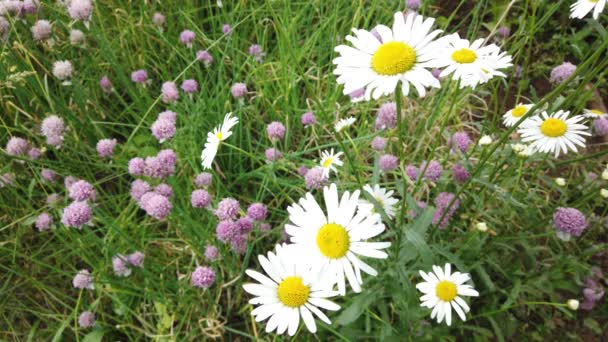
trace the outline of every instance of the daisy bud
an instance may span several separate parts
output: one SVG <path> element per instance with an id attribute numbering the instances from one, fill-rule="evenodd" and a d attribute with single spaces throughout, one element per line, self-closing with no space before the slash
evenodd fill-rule
<path id="1" fill-rule="evenodd" d="M 566 185 L 566 180 L 563 178 L 559 177 L 555 179 L 555 183 L 559 186 L 562 187 Z"/>
<path id="2" fill-rule="evenodd" d="M 603 188 L 603 189 L 600 190 L 600 195 L 604 198 L 608 198 L 608 189 Z"/>
<path id="3" fill-rule="evenodd" d="M 579 301 L 575 299 L 571 299 L 567 301 L 567 307 L 574 311 L 578 310 L 579 306 Z"/>
<path id="4" fill-rule="evenodd" d="M 479 145 L 488 145 L 492 143 L 493 142 L 492 138 L 488 135 L 484 135 L 486 136 L 482 136 L 479 141 Z"/>
<path id="5" fill-rule="evenodd" d="M 475 225 L 475 227 L 476 229 L 481 232 L 486 232 L 488 229 L 487 224 L 484 222 L 480 222 Z"/>
<path id="6" fill-rule="evenodd" d="M 604 180 L 608 180 L 608 169 L 607 169 L 603 171 L 601 175 L 601 178 Z"/>

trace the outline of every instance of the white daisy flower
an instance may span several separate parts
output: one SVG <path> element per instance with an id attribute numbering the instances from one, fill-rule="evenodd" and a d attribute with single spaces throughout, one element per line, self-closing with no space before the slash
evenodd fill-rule
<path id="1" fill-rule="evenodd" d="M 333 284 L 337 283 L 339 292 L 342 296 L 346 293 L 345 276 L 354 292 L 360 292 L 362 283 L 361 270 L 373 276 L 377 276 L 377 271 L 362 261 L 359 256 L 383 259 L 389 256 L 382 250 L 390 247 L 390 242 L 369 242 L 365 241 L 382 233 L 385 228 L 378 213 L 372 214 L 366 211 L 358 210 L 359 190 L 355 191 L 352 195 L 346 191 L 339 200 L 336 184 L 332 184 L 323 188 L 327 217 L 312 195 L 308 193 L 296 203 L 292 204 L 288 209 L 290 223 L 285 225 L 285 230 L 295 247 L 299 249 L 299 255 L 305 255 L 309 262 L 317 268 L 321 269 Z"/>
<path id="2" fill-rule="evenodd" d="M 608 117 L 608 114 L 596 109 L 585 109 L 584 112 L 583 116 L 584 116 L 587 118 L 597 119 L 600 118 L 604 118 Z"/>
<path id="3" fill-rule="evenodd" d="M 577 2 L 571 5 L 571 9 L 570 18 L 576 18 L 581 19 L 586 16 L 589 12 L 593 11 L 593 18 L 597 20 L 600 15 L 604 9 L 607 2 L 607 0 L 578 0 Z"/>
<path id="4" fill-rule="evenodd" d="M 343 94 L 347 94 L 365 87 L 365 100 L 375 99 L 394 93 L 398 83 L 402 82 L 402 93 L 407 96 L 412 85 L 420 96 L 424 96 L 428 87 L 440 88 L 440 83 L 427 68 L 433 68 L 436 55 L 441 49 L 442 42 L 434 39 L 440 34 L 441 30 L 430 31 L 435 19 L 431 18 L 425 18 L 415 13 L 411 13 L 405 18 L 402 12 L 395 12 L 393 28 L 378 24 L 375 29 L 380 39 L 367 30 L 359 29 L 353 29 L 354 36 L 348 35 L 345 39 L 352 43 L 353 47 L 345 45 L 336 46 L 335 51 L 341 55 L 332 61 L 337 66 L 333 74 L 338 75 L 337 82 L 344 85 Z"/>
<path id="5" fill-rule="evenodd" d="M 525 105 L 520 103 L 515 107 L 508 111 L 503 115 L 503 122 L 506 127 L 511 127 L 515 125 L 521 118 L 523 116 L 534 106 L 530 104 Z"/>
<path id="6" fill-rule="evenodd" d="M 330 290 L 320 277 L 310 266 L 298 259 L 291 246 L 285 245 L 276 245 L 276 253 L 268 252 L 267 257 L 258 254 L 258 260 L 266 275 L 253 270 L 245 270 L 248 276 L 259 282 L 258 284 L 243 284 L 244 290 L 256 297 L 248 301 L 253 305 L 259 305 L 251 313 L 258 323 L 269 318 L 265 331 L 270 332 L 276 330 L 277 334 L 283 334 L 286 330 L 290 336 L 294 335 L 298 329 L 301 318 L 309 331 L 315 333 L 317 329 L 313 314 L 327 324 L 331 324 L 330 320 L 319 308 L 336 312 L 340 307 L 336 304 L 326 299 L 337 295 L 336 291 Z"/>
<path id="7" fill-rule="evenodd" d="M 341 119 L 335 124 L 335 128 L 334 126 L 336 132 L 339 132 L 355 123 L 356 119 L 355 117 L 350 117 L 345 119 Z"/>
<path id="8" fill-rule="evenodd" d="M 494 44 L 482 46 L 484 39 L 480 38 L 471 43 L 466 39 L 461 39 L 457 33 L 444 38 L 448 43 L 446 48 L 442 53 L 437 55 L 437 66 L 445 69 L 441 72 L 440 77 L 444 77 L 453 74 L 452 78 L 455 80 L 460 80 L 460 88 L 468 87 L 475 88 L 477 85 L 485 83 L 496 76 L 505 77 L 506 75 L 498 70 L 512 66 L 511 57 L 504 52 L 500 52 L 500 48 Z"/>
<path id="9" fill-rule="evenodd" d="M 222 124 L 218 125 L 213 131 L 207 134 L 207 140 L 202 151 L 201 156 L 203 169 L 210 169 L 213 161 L 216 155 L 221 142 L 225 140 L 233 134 L 231 130 L 239 121 L 237 117 L 231 117 L 232 113 L 228 113 L 225 117 Z"/>
<path id="10" fill-rule="evenodd" d="M 394 218 L 395 214 L 395 206 L 399 200 L 393 197 L 392 198 L 393 190 L 388 191 L 377 184 L 376 183 L 373 187 L 367 183 L 362 189 L 369 194 L 383 209 L 386 214 L 390 219 Z M 371 213 L 375 212 L 374 211 L 374 204 L 362 198 L 359 202 L 359 206 L 361 210 L 365 211 L 366 210 Z"/>
<path id="11" fill-rule="evenodd" d="M 328 151 L 322 151 L 321 156 L 320 165 L 323 170 L 323 176 L 328 178 L 331 171 L 337 173 L 336 166 L 342 166 L 343 162 L 339 159 L 343 154 L 343 152 L 339 152 L 334 154 L 334 150 L 332 149 Z"/>
<path id="12" fill-rule="evenodd" d="M 452 307 L 463 321 L 467 320 L 465 314 L 471 310 L 461 296 L 479 296 L 479 293 L 470 285 L 463 284 L 470 279 L 469 274 L 457 272 L 451 273 L 451 264 L 445 263 L 445 270 L 438 266 L 432 266 L 434 272 L 426 273 L 422 271 L 418 271 L 425 281 L 416 285 L 416 288 L 424 294 L 420 298 L 422 307 L 432 309 L 431 315 L 431 319 L 437 318 L 437 322 L 441 323 L 444 318 L 449 327 L 452 321 Z"/>
<path id="13" fill-rule="evenodd" d="M 524 121 L 518 130 L 523 142 L 530 142 L 531 148 L 539 152 L 554 153 L 557 158 L 561 152 L 566 153 L 570 150 L 578 152 L 576 145 L 585 148 L 585 138 L 581 135 L 591 135 L 588 131 L 588 127 L 580 122 L 584 120 L 583 115 L 574 116 L 568 119 L 569 111 L 560 110 L 552 115 L 544 111 L 538 116 L 532 117 Z"/>

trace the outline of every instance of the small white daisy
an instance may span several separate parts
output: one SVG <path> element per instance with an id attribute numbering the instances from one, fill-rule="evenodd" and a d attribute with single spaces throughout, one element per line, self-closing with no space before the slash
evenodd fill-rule
<path id="1" fill-rule="evenodd" d="M 470 285 L 463 284 L 470 279 L 469 274 L 457 272 L 451 273 L 451 264 L 445 263 L 445 270 L 438 266 L 432 266 L 434 272 L 426 273 L 422 271 L 418 271 L 425 281 L 416 285 L 416 288 L 424 294 L 420 298 L 422 307 L 432 309 L 431 315 L 431 319 L 437 318 L 437 322 L 441 323 L 444 318 L 449 327 L 452 321 L 452 307 L 463 321 L 467 320 L 465 314 L 471 310 L 461 296 L 479 296 L 479 293 Z"/>
<path id="2" fill-rule="evenodd" d="M 596 109 L 585 109 L 584 112 L 583 116 L 587 117 L 585 118 L 590 118 L 595 119 L 608 117 L 608 114 Z"/>
<path id="3" fill-rule="evenodd" d="M 232 117 L 232 113 L 228 113 L 225 117 L 222 124 L 218 125 L 213 131 L 207 134 L 207 140 L 204 146 L 201 156 L 203 169 L 210 169 L 213 161 L 217 153 L 219 147 L 222 142 L 232 135 L 232 131 L 231 130 L 239 121 L 237 117 Z"/>
<path id="4" fill-rule="evenodd" d="M 571 5 L 571 9 L 570 18 L 576 18 L 581 19 L 586 16 L 589 12 L 593 11 L 593 18 L 597 20 L 600 15 L 604 9 L 607 2 L 607 0 L 578 0 L 577 2 Z"/>
<path id="5" fill-rule="evenodd" d="M 323 176 L 328 178 L 331 171 L 337 173 L 336 166 L 342 166 L 343 162 L 339 159 L 343 154 L 343 152 L 339 152 L 334 154 L 334 150 L 332 149 L 329 151 L 323 151 L 321 154 L 320 166 L 322 167 L 323 171 Z"/>
<path id="6" fill-rule="evenodd" d="M 301 318 L 309 331 L 314 334 L 317 329 L 313 314 L 327 324 L 331 324 L 330 320 L 319 308 L 336 312 L 341 307 L 325 298 L 337 296 L 337 292 L 328 288 L 319 275 L 297 257 L 288 245 L 276 245 L 276 253 L 268 252 L 266 257 L 258 254 L 258 260 L 266 275 L 253 270 L 245 270 L 248 276 L 259 282 L 258 284 L 243 284 L 244 290 L 257 297 L 248 300 L 251 305 L 259 305 L 251 313 L 257 322 L 269 319 L 265 330 L 270 333 L 276 329 L 277 334 L 283 334 L 286 330 L 290 336 L 294 335 L 298 329 Z"/>
<path id="7" fill-rule="evenodd" d="M 336 132 L 339 132 L 355 123 L 356 119 L 355 117 L 350 117 L 345 119 L 341 119 L 335 124 L 335 128 L 334 126 Z"/>
<path id="8" fill-rule="evenodd" d="M 386 214 L 388 218 L 392 219 L 395 215 L 395 206 L 399 200 L 393 197 L 392 198 L 393 190 L 388 191 L 377 184 L 376 183 L 373 187 L 367 183 L 362 189 L 369 194 L 378 204 L 383 209 Z M 361 210 L 366 210 L 373 214 L 375 208 L 374 204 L 362 198 L 359 202 L 359 206 Z"/>
<path id="9" fill-rule="evenodd" d="M 288 209 L 290 223 L 285 225 L 285 230 L 300 255 L 306 255 L 309 262 L 317 268 L 321 269 L 332 283 L 337 283 L 339 292 L 342 296 L 346 293 L 345 276 L 354 292 L 360 292 L 362 283 L 361 270 L 373 276 L 377 276 L 377 271 L 362 261 L 359 256 L 384 259 L 388 256 L 383 250 L 391 246 L 390 242 L 367 242 L 367 240 L 380 234 L 386 229 L 378 213 L 372 214 L 367 211 L 358 210 L 359 197 L 360 191 L 356 190 L 352 195 L 347 191 L 339 199 L 336 184 L 324 187 L 323 192 L 327 217 L 311 193 L 308 193 L 296 203 L 292 204 Z"/>
<path id="10" fill-rule="evenodd" d="M 482 46 L 484 39 L 480 38 L 471 43 L 466 39 L 461 39 L 457 33 L 443 38 L 448 42 L 447 47 L 443 53 L 437 55 L 437 66 L 445 69 L 441 71 L 440 78 L 453 74 L 452 78 L 460 81 L 460 88 L 468 86 L 474 88 L 479 84 L 485 83 L 496 76 L 505 77 L 506 75 L 498 70 L 512 66 L 511 57 L 504 52 L 500 52 L 500 48 L 494 44 Z"/>
<path id="11" fill-rule="evenodd" d="M 515 125 L 521 118 L 523 116 L 534 106 L 531 104 L 523 105 L 525 104 L 518 104 L 517 106 L 506 112 L 503 116 L 503 122 L 506 127 L 511 127 Z"/>
<path id="12" fill-rule="evenodd" d="M 539 115 L 525 120 L 518 130 L 523 142 L 530 142 L 530 146 L 536 151 L 546 153 L 554 153 L 557 158 L 561 152 L 566 153 L 570 150 L 578 152 L 576 145 L 585 148 L 585 138 L 581 135 L 591 135 L 588 131 L 588 127 L 580 123 L 585 118 L 581 115 L 575 116 L 568 118 L 569 112 L 560 110 L 553 114 L 549 114 L 544 111 Z"/>
<path id="13" fill-rule="evenodd" d="M 442 50 L 440 44 L 444 43 L 434 39 L 440 34 L 441 30 L 431 31 L 435 18 L 425 18 L 415 13 L 411 13 L 405 18 L 402 12 L 396 12 L 392 29 L 384 25 L 378 25 L 375 29 L 379 37 L 366 30 L 353 28 L 354 36 L 349 35 L 344 38 L 354 46 L 341 45 L 336 47 L 335 51 L 341 55 L 332 61 L 337 66 L 333 74 L 338 75 L 337 82 L 344 85 L 344 95 L 365 87 L 365 100 L 375 99 L 394 93 L 398 83 L 402 82 L 402 93 L 407 96 L 412 85 L 420 96 L 424 96 L 428 87 L 440 88 L 440 82 L 433 76 L 428 68 L 432 68 L 437 53 Z"/>

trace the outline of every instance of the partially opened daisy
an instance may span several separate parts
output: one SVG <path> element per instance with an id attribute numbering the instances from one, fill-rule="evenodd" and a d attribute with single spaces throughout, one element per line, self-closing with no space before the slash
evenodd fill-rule
<path id="1" fill-rule="evenodd" d="M 588 118 L 596 119 L 600 118 L 604 118 L 608 116 L 608 114 L 596 109 L 585 109 L 583 115 Z"/>
<path id="2" fill-rule="evenodd" d="M 418 271 L 425 281 L 416 285 L 416 288 L 424 294 L 420 298 L 422 307 L 432 309 L 431 315 L 431 319 L 437 318 L 437 322 L 441 323 L 444 318 L 449 327 L 452 322 L 452 307 L 463 321 L 467 320 L 465 314 L 471 310 L 461 296 L 479 296 L 479 293 L 470 285 L 465 284 L 470 278 L 469 274 L 457 272 L 451 273 L 451 265 L 447 262 L 444 269 L 438 266 L 433 266 L 433 272 L 426 273 L 422 271 Z"/>
<path id="3" fill-rule="evenodd" d="M 382 250 L 390 247 L 390 242 L 368 242 L 367 240 L 381 234 L 385 228 L 381 221 L 379 214 L 366 211 L 358 210 L 359 196 L 359 189 L 352 194 L 346 192 L 339 198 L 336 184 L 332 184 L 323 188 L 324 198 L 327 216 L 310 192 L 297 203 L 292 204 L 288 209 L 290 223 L 285 225 L 285 230 L 300 255 L 305 255 L 310 263 L 321 270 L 333 283 L 337 283 L 340 294 L 344 295 L 346 291 L 345 276 L 354 292 L 360 292 L 362 283 L 361 271 L 376 277 L 377 271 L 361 260 L 360 256 L 382 259 L 387 258 L 387 254 Z"/>
<path id="4" fill-rule="evenodd" d="M 276 245 L 276 253 L 268 252 L 266 257 L 259 254 L 258 259 L 266 275 L 253 270 L 247 270 L 246 274 L 260 283 L 257 284 L 243 284 L 244 291 L 256 296 L 248 302 L 253 305 L 258 305 L 251 313 L 258 323 L 269 318 L 266 328 L 266 332 L 271 332 L 275 330 L 279 334 L 283 334 L 286 330 L 291 337 L 295 334 L 302 319 L 310 332 L 315 333 L 317 328 L 313 314 L 327 324 L 331 324 L 330 320 L 320 309 L 335 311 L 340 309 L 338 305 L 326 299 L 337 295 L 337 293 L 328 288 L 321 278 L 319 273 L 315 271 L 293 252 L 289 245 Z"/>
<path id="5" fill-rule="evenodd" d="M 533 107 L 533 105 L 531 104 L 523 105 L 525 104 L 518 104 L 517 106 L 506 112 L 503 116 L 503 123 L 504 123 L 506 127 L 511 127 L 515 125 L 521 118 L 523 116 L 529 111 L 529 109 Z"/>
<path id="6" fill-rule="evenodd" d="M 377 184 L 376 183 L 373 187 L 367 183 L 362 189 L 370 195 L 378 204 L 383 209 L 387 216 L 391 219 L 395 216 L 395 206 L 399 200 L 393 197 L 392 198 L 393 190 L 388 191 Z M 366 210 L 372 213 L 374 212 L 374 204 L 364 199 L 360 199 L 359 204 L 361 210 Z"/>
<path id="7" fill-rule="evenodd" d="M 342 166 L 343 162 L 339 159 L 343 154 L 343 152 L 334 153 L 334 149 L 323 151 L 322 150 L 320 164 L 323 170 L 323 176 L 327 178 L 332 170 L 336 174 L 337 172 L 336 166 Z"/>
<path id="8" fill-rule="evenodd" d="M 339 132 L 355 123 L 356 119 L 355 117 L 348 117 L 350 118 L 341 119 L 335 124 L 335 128 L 334 126 L 336 132 Z"/>
<path id="9" fill-rule="evenodd" d="M 529 118 L 523 122 L 518 130 L 523 142 L 530 142 L 531 148 L 538 152 L 551 153 L 558 157 L 561 152 L 566 153 L 570 150 L 577 152 L 577 146 L 585 148 L 585 139 L 583 135 L 591 135 L 588 131 L 588 127 L 580 122 L 584 120 L 584 116 L 580 115 L 568 118 L 569 111 L 558 110 L 556 113 L 550 114 L 544 111 L 540 115 Z"/>
<path id="10" fill-rule="evenodd" d="M 589 12 L 593 11 L 593 18 L 597 20 L 599 16 L 602 12 L 606 6 L 607 0 L 578 0 L 577 2 L 571 5 L 571 9 L 570 18 L 576 18 L 581 19 L 586 16 Z"/>
<path id="11" fill-rule="evenodd" d="M 460 38 L 458 34 L 456 33 L 442 39 L 448 43 L 443 53 L 437 55 L 437 67 L 446 68 L 441 72 L 440 77 L 444 77 L 452 74 L 452 79 L 460 81 L 460 88 L 468 86 L 474 89 L 477 85 L 485 83 L 496 76 L 505 77 L 505 74 L 498 70 L 512 66 L 511 57 L 504 52 L 501 52 L 499 47 L 494 44 L 483 46 L 484 39 L 480 38 L 471 43 L 469 40 Z"/>
<path id="12" fill-rule="evenodd" d="M 347 95 L 358 89 L 365 88 L 365 100 L 375 99 L 394 93 L 398 83 L 402 82 L 402 93 L 407 96 L 412 85 L 420 96 L 424 96 L 428 87 L 440 88 L 440 83 L 431 73 L 430 68 L 434 67 L 434 60 L 437 54 L 442 50 L 435 38 L 440 34 L 441 30 L 431 31 L 435 18 L 425 18 L 415 13 L 411 13 L 405 18 L 402 12 L 396 12 L 392 29 L 383 25 L 379 25 L 375 28 L 379 38 L 367 30 L 359 29 L 353 29 L 354 36 L 349 35 L 344 38 L 354 46 L 341 45 L 336 47 L 335 51 L 341 55 L 332 61 L 337 66 L 333 73 L 338 75 L 337 82 L 344 85 L 343 93 Z"/>
<path id="13" fill-rule="evenodd" d="M 207 134 L 207 140 L 204 146 L 201 156 L 203 169 L 210 169 L 213 161 L 217 153 L 219 147 L 222 142 L 232 135 L 232 131 L 231 130 L 239 121 L 237 117 L 232 117 L 232 113 L 227 113 L 222 123 L 216 127 L 213 131 Z"/>

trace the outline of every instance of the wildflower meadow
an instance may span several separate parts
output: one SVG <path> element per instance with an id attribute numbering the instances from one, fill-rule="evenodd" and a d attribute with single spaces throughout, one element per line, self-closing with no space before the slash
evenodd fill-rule
<path id="1" fill-rule="evenodd" d="M 608 341 L 608 306 L 604 295 L 608 284 L 608 41 L 606 0 L 334 0 L 207 0 L 203 1 L 37 0 L 0 0 L 0 341 L 383 341 Z"/>

